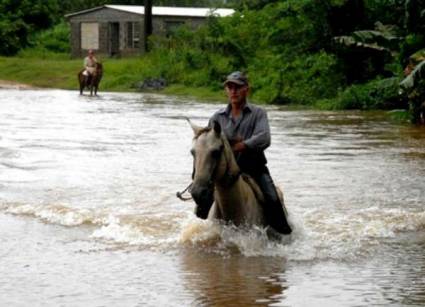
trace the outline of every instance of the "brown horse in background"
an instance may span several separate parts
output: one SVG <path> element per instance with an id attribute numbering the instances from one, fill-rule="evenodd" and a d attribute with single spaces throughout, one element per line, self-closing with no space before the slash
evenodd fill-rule
<path id="1" fill-rule="evenodd" d="M 80 87 L 80 95 L 83 95 L 83 89 L 87 87 L 90 91 L 90 96 L 93 96 L 93 92 L 96 97 L 97 95 L 97 91 L 101 80 L 103 75 L 103 65 L 100 63 L 96 63 L 95 70 L 94 74 L 88 76 L 87 80 L 83 74 L 83 73 L 85 69 L 81 70 L 78 74 L 78 78 Z"/>

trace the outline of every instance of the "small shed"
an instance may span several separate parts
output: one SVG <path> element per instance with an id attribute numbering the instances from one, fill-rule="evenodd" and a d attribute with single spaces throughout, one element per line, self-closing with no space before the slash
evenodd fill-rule
<path id="1" fill-rule="evenodd" d="M 89 49 L 93 49 L 98 53 L 104 54 L 110 56 L 125 56 L 143 53 L 144 49 L 144 6 L 124 5 L 105 5 L 65 15 L 71 26 L 71 57 L 81 57 L 86 54 Z M 235 11 L 231 9 L 190 8 L 186 7 L 163 7 L 153 6 L 152 13 L 153 34 L 166 36 L 179 26 L 185 24 L 194 29 L 203 23 L 209 15 L 214 15 L 221 17 L 232 15 Z"/>

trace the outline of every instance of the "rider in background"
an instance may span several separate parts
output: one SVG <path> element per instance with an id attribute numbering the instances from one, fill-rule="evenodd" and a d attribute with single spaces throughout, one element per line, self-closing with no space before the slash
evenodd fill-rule
<path id="1" fill-rule="evenodd" d="M 228 106 L 214 113 L 209 122 L 209 126 L 212 126 L 214 121 L 218 122 L 231 145 L 241 172 L 248 174 L 256 181 L 263 193 L 265 198 L 265 203 L 263 206 L 264 214 L 269 225 L 282 234 L 290 234 L 292 231 L 289 225 L 280 200 L 266 164 L 267 162 L 264 151 L 269 146 L 271 141 L 269 124 L 267 114 L 264 109 L 247 102 L 247 96 L 249 92 L 249 85 L 247 77 L 241 72 L 237 71 L 230 74 L 224 83 L 225 90 L 229 101 Z"/>
<path id="2" fill-rule="evenodd" d="M 84 61 L 84 65 L 85 69 L 83 73 L 85 79 L 86 84 L 90 75 L 91 76 L 95 73 L 97 60 L 95 56 L 94 57 L 94 52 L 91 48 L 88 52 L 88 54 L 85 58 Z"/>

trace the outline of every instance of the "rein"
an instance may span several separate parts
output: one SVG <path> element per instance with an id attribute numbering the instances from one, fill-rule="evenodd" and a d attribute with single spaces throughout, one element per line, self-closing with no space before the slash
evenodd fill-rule
<path id="1" fill-rule="evenodd" d="M 191 182 L 184 190 L 180 192 L 176 192 L 176 197 L 183 201 L 187 201 L 192 199 L 192 197 L 184 197 L 183 195 L 188 191 L 190 194 L 190 190 L 192 186 L 193 182 Z"/>

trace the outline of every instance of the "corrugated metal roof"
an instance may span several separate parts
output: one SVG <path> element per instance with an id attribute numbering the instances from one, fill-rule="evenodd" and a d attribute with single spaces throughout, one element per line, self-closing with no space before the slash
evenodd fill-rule
<path id="1" fill-rule="evenodd" d="M 208 16 L 212 14 L 216 14 L 221 17 L 232 15 L 235 11 L 232 9 L 226 9 L 220 8 L 216 9 L 206 8 L 179 7 L 164 7 L 154 6 L 152 9 L 152 15 L 182 16 L 203 17 Z M 144 15 L 144 6 L 120 5 L 105 5 L 105 7 L 140 14 Z"/>
<path id="2" fill-rule="evenodd" d="M 216 8 L 218 9 L 206 8 L 178 7 L 167 7 L 153 6 L 152 11 L 152 15 L 161 16 L 179 16 L 202 17 L 206 17 L 212 15 L 217 15 L 223 17 L 232 15 L 235 11 L 232 9 Z M 144 15 L 144 6 L 124 5 L 106 5 L 90 9 L 65 15 L 65 17 L 70 17 L 86 13 L 104 8 L 108 8 L 137 14 Z"/>

